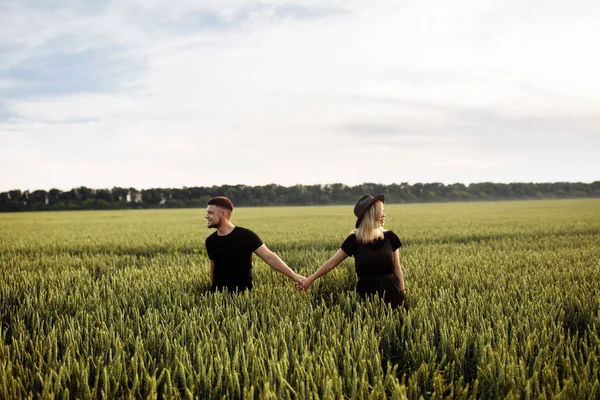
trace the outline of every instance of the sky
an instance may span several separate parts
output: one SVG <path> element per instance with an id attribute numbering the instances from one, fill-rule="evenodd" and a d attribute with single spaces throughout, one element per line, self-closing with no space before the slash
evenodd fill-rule
<path id="1" fill-rule="evenodd" d="M 0 11 L 0 190 L 70 189 L 74 187 L 110 188 L 115 186 L 136 188 L 229 185 L 360 183 L 475 182 L 591 182 L 600 179 L 600 3 L 596 0 L 497 0 L 341 1 L 143 0 L 1 0 Z"/>

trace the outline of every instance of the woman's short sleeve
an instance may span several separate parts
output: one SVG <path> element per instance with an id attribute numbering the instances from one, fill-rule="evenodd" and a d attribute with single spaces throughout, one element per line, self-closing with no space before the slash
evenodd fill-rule
<path id="1" fill-rule="evenodd" d="M 402 244 L 400 240 L 396 234 L 392 231 L 387 231 L 387 236 L 392 246 L 393 252 L 402 246 Z"/>
<path id="2" fill-rule="evenodd" d="M 355 234 L 350 234 L 345 240 L 341 246 L 341 249 L 349 256 L 353 256 L 358 246 L 358 242 L 357 242 Z"/>

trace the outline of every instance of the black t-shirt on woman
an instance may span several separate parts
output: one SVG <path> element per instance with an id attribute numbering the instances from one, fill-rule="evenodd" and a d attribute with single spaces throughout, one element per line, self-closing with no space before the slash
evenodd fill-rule
<path id="1" fill-rule="evenodd" d="M 341 246 L 341 249 L 349 256 L 354 256 L 355 260 L 356 273 L 360 277 L 394 274 L 393 252 L 402 246 L 401 242 L 397 235 L 392 231 L 384 231 L 384 239 L 379 239 L 374 242 L 366 244 L 359 243 L 355 234 L 349 235 Z"/>
<path id="2" fill-rule="evenodd" d="M 372 295 L 378 295 L 393 308 L 399 308 L 404 302 L 404 295 L 400 288 L 400 283 L 398 278 L 394 273 L 395 269 L 394 264 L 394 252 L 402 245 L 400 240 L 394 232 L 390 231 L 384 231 L 384 239 L 379 239 L 371 243 L 363 244 L 358 242 L 355 234 L 351 234 L 342 244 L 341 249 L 349 256 L 353 256 L 355 260 L 355 264 L 356 272 L 359 277 L 356 288 L 358 294 L 362 297 L 366 297 Z"/>
<path id="3" fill-rule="evenodd" d="M 212 234 L 206 239 L 205 246 L 209 257 L 215 263 L 212 287 L 212 291 L 226 288 L 230 291 L 240 290 L 241 291 L 252 288 L 252 255 L 254 251 L 260 247 L 263 243 L 259 237 L 252 231 L 248 229 L 236 226 L 228 235 L 223 236 L 219 236 L 217 231 Z"/>

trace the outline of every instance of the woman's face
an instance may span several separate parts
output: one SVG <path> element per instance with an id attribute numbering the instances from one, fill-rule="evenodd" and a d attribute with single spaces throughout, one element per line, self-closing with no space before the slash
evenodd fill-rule
<path id="1" fill-rule="evenodd" d="M 384 210 L 382 206 L 382 211 L 380 219 L 380 225 L 383 227 L 385 223 L 385 221 L 386 215 Z"/>

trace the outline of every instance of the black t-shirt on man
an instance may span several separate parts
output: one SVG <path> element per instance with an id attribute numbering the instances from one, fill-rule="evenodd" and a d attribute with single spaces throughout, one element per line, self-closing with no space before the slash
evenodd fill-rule
<path id="1" fill-rule="evenodd" d="M 248 229 L 236 226 L 228 235 L 223 236 L 219 236 L 217 230 L 206 239 L 205 245 L 209 258 L 215 262 L 212 286 L 213 291 L 227 288 L 231 292 L 238 290 L 241 291 L 252 288 L 252 255 L 254 251 L 260 247 L 263 243 L 259 237 L 255 233 Z"/>

